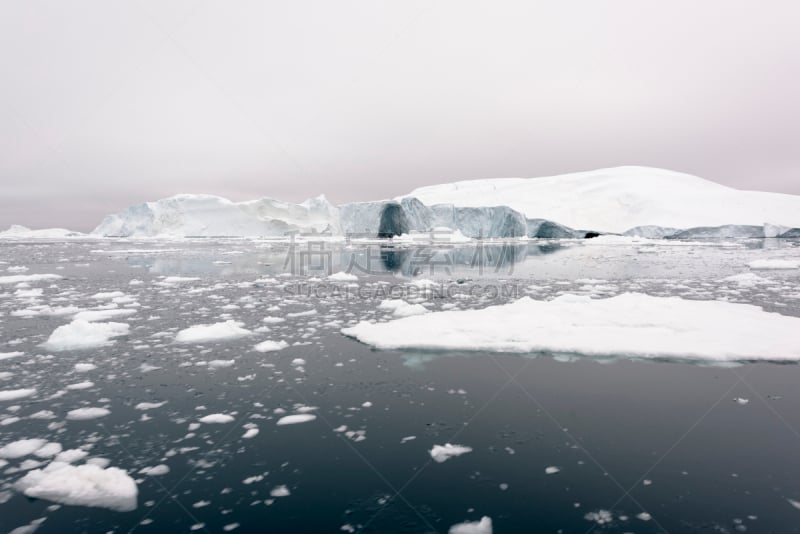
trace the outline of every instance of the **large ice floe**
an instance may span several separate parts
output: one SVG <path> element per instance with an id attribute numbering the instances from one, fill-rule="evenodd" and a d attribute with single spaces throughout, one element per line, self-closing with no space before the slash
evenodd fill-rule
<path id="1" fill-rule="evenodd" d="M 380 349 L 454 350 L 523 353 L 541 352 L 598 356 L 622 356 L 731 361 L 764 360 L 800 360 L 800 347 L 797 343 L 797 334 L 800 330 L 800 318 L 767 312 L 757 306 L 717 301 L 686 300 L 679 297 L 658 297 L 635 293 L 626 293 L 615 297 L 600 299 L 568 294 L 545 301 L 524 297 L 512 303 L 475 310 L 443 311 L 377 323 L 363 321 L 341 332 Z"/>
<path id="2" fill-rule="evenodd" d="M 352 235 L 370 238 L 393 238 L 448 229 L 465 238 L 535 238 L 554 239 L 591 237 L 599 233 L 627 233 L 650 238 L 759 238 L 800 236 L 800 196 L 736 190 L 698 177 L 666 170 L 644 167 L 618 167 L 593 171 L 538 178 L 500 178 L 457 182 L 419 188 L 406 195 L 392 199 L 333 205 L 323 195 L 296 205 L 268 198 L 244 202 L 234 202 L 218 196 L 185 194 L 133 206 L 107 217 L 90 235 L 131 237 L 244 236 L 284 237 L 293 232 L 334 236 Z"/>
<path id="3" fill-rule="evenodd" d="M 93 464 L 75 466 L 65 462 L 54 461 L 42 469 L 35 469 L 29 472 L 25 476 L 15 483 L 14 487 L 28 497 L 44 499 L 62 504 L 105 508 L 116 511 L 124 512 L 136 509 L 137 503 L 138 489 L 135 482 L 124 470 L 114 467 L 103 468 Z"/>

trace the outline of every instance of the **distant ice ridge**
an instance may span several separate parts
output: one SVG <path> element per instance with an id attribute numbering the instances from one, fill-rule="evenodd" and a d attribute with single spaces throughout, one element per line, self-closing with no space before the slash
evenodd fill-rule
<path id="1" fill-rule="evenodd" d="M 33 238 L 52 239 L 57 239 L 77 237 L 84 237 L 86 234 L 61 228 L 36 229 L 36 230 L 19 225 L 11 225 L 6 231 L 0 231 L 0 238 L 13 239 L 29 239 Z"/>
<path id="2" fill-rule="evenodd" d="M 800 361 L 800 349 L 796 342 L 800 318 L 766 312 L 756 306 L 726 302 L 686 300 L 678 297 L 657 297 L 636 293 L 627 293 L 615 297 L 600 299 L 566 294 L 545 302 L 524 297 L 512 303 L 475 310 L 431 312 L 423 316 L 407 317 L 380 323 L 362 322 L 341 332 L 379 349 L 448 350 L 529 353 L 544 352 L 598 356 L 620 356 L 651 358 L 676 358 L 694 360 L 743 361 L 753 360 Z"/>
<path id="3" fill-rule="evenodd" d="M 155 237 L 218 236 L 252 236 L 283 237 L 292 232 L 369 237 L 393 237 L 447 228 L 469 238 L 539 238 L 554 239 L 591 237 L 600 233 L 617 233 L 650 238 L 751 238 L 800 236 L 800 196 L 762 192 L 741 191 L 693 176 L 667 170 L 642 167 L 619 167 L 543 178 L 505 178 L 465 181 L 419 188 L 396 199 L 333 205 L 323 195 L 296 205 L 268 198 L 244 202 L 234 202 L 218 196 L 184 194 L 133 206 L 108 217 L 92 232 L 93 236 Z"/>

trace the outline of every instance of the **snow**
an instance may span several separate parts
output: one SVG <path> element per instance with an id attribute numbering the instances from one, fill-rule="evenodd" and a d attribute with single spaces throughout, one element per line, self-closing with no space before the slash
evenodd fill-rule
<path id="1" fill-rule="evenodd" d="M 492 519 L 487 516 L 483 516 L 479 522 L 466 522 L 453 525 L 448 531 L 449 534 L 493 534 Z"/>
<path id="2" fill-rule="evenodd" d="M 231 320 L 226 320 L 228 321 L 205 325 L 195 325 L 178 332 L 175 338 L 175 343 L 201 343 L 236 339 L 252 335 L 252 332 L 243 328 L 244 323 Z"/>
<path id="3" fill-rule="evenodd" d="M 198 421 L 205 424 L 224 424 L 232 422 L 236 419 L 233 416 L 219 413 L 210 414 L 200 418 Z"/>
<path id="4" fill-rule="evenodd" d="M 53 351 L 62 351 L 94 348 L 112 345 L 115 341 L 111 338 L 129 335 L 129 324 L 111 322 L 105 323 L 97 323 L 79 319 L 55 329 L 46 342 L 41 345 L 46 349 Z"/>
<path id="5" fill-rule="evenodd" d="M 88 407 L 84 408 L 80 408 L 72 410 L 67 413 L 67 419 L 69 420 L 78 421 L 96 419 L 109 415 L 111 413 L 108 409 L 97 407 Z"/>
<path id="6" fill-rule="evenodd" d="M 36 388 L 21 388 L 23 389 L 5 390 L 0 390 L 0 401 L 8 401 L 15 400 L 28 397 L 36 394 Z"/>
<path id="7" fill-rule="evenodd" d="M 452 457 L 456 457 L 467 453 L 472 452 L 472 448 L 467 446 L 450 444 L 449 442 L 444 445 L 434 445 L 432 449 L 429 452 L 432 459 L 438 463 L 443 463 Z"/>
<path id="8" fill-rule="evenodd" d="M 123 470 L 113 467 L 104 468 L 90 464 L 76 466 L 63 462 L 54 461 L 43 469 L 32 470 L 16 483 L 14 487 L 28 497 L 43 499 L 63 504 L 105 508 L 116 511 L 125 512 L 134 510 L 137 506 L 138 489 L 134 480 Z"/>
<path id="9" fill-rule="evenodd" d="M 741 191 L 690 175 L 657 168 L 627 166 L 538 178 L 501 178 L 466 181 L 423 187 L 414 190 L 404 197 L 418 199 L 427 205 L 448 204 L 464 207 L 507 206 L 531 218 L 544 218 L 574 228 L 612 232 L 621 232 L 640 226 L 686 228 L 734 224 L 743 225 L 762 225 L 767 222 L 800 228 L 800 196 L 762 192 Z"/>
<path id="10" fill-rule="evenodd" d="M 312 421 L 316 419 L 316 415 L 307 413 L 305 414 L 298 414 L 290 415 L 282 417 L 275 423 L 279 426 L 298 424 Z"/>
<path id="11" fill-rule="evenodd" d="M 264 353 L 265 352 L 272 352 L 281 350 L 288 347 L 290 345 L 284 341 L 277 341 L 267 340 L 258 344 L 253 347 L 255 351 Z"/>
<path id="12" fill-rule="evenodd" d="M 800 269 L 800 259 L 796 260 L 786 259 L 761 259 L 749 262 L 748 265 L 751 269 L 764 270 L 787 270 Z"/>
<path id="13" fill-rule="evenodd" d="M 465 350 L 525 353 L 550 352 L 605 356 L 663 357 L 729 361 L 754 360 L 800 360 L 800 347 L 796 342 L 800 318 L 766 312 L 757 306 L 727 302 L 686 300 L 678 297 L 657 297 L 636 293 L 625 294 L 601 300 L 567 293 L 546 302 L 524 297 L 512 303 L 478 310 L 442 311 L 380 323 L 361 322 L 341 332 L 380 349 Z"/>

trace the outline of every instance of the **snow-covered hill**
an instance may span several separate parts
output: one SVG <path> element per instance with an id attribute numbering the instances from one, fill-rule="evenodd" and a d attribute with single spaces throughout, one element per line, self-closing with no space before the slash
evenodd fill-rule
<path id="1" fill-rule="evenodd" d="M 447 203 L 459 206 L 472 207 L 504 205 L 522 213 L 528 218 L 541 218 L 557 222 L 573 228 L 620 232 L 639 226 L 654 226 L 684 229 L 705 226 L 738 225 L 762 225 L 766 222 L 800 228 L 800 196 L 763 192 L 741 191 L 690 175 L 656 168 L 628 166 L 539 178 L 504 178 L 464 181 L 418 188 L 404 196 L 417 198 L 427 205 Z"/>

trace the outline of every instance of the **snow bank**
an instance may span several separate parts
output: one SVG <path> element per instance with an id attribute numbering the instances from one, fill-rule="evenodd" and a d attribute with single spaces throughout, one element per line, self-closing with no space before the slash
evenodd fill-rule
<path id="1" fill-rule="evenodd" d="M 231 320 L 227 321 L 208 325 L 195 325 L 178 332 L 175 338 L 175 343 L 200 343 L 236 339 L 252 335 L 252 332 L 242 327 L 244 323 Z"/>
<path id="2" fill-rule="evenodd" d="M 432 459 L 438 463 L 443 463 L 452 457 L 456 457 L 467 453 L 472 452 L 472 448 L 467 446 L 450 444 L 449 442 L 444 445 L 434 445 L 432 449 L 429 452 Z"/>
<path id="3" fill-rule="evenodd" d="M 457 524 L 450 527 L 448 534 L 492 534 L 493 530 L 492 521 L 488 516 L 483 516 L 479 522 L 466 522 Z"/>
<path id="4" fill-rule="evenodd" d="M 105 508 L 116 511 L 124 512 L 136 509 L 137 503 L 138 489 L 133 479 L 123 470 L 113 467 L 103 468 L 90 464 L 75 466 L 62 462 L 54 461 L 43 469 L 36 469 L 28 473 L 15 484 L 15 489 L 32 498 L 39 498 L 63 504 Z"/>
<path id="5" fill-rule="evenodd" d="M 663 357 L 716 360 L 800 360 L 800 347 L 797 343 L 797 334 L 800 330 L 800 318 L 765 312 L 760 307 L 725 302 L 684 300 L 678 297 L 656 297 L 635 293 L 627 293 L 612 298 L 594 299 L 587 296 L 563 295 L 549 301 L 539 301 L 524 297 L 513 303 L 476 310 L 438 312 L 381 323 L 362 322 L 341 332 L 380 349 L 463 350 L 527 353 L 534 352 L 552 352 L 607 356 Z"/>
<path id="6" fill-rule="evenodd" d="M 53 351 L 62 351 L 94 348 L 112 345 L 115 341 L 111 338 L 129 335 L 129 324 L 111 322 L 105 323 L 97 323 L 79 319 L 55 329 L 46 342 L 41 345 L 46 349 Z"/>

